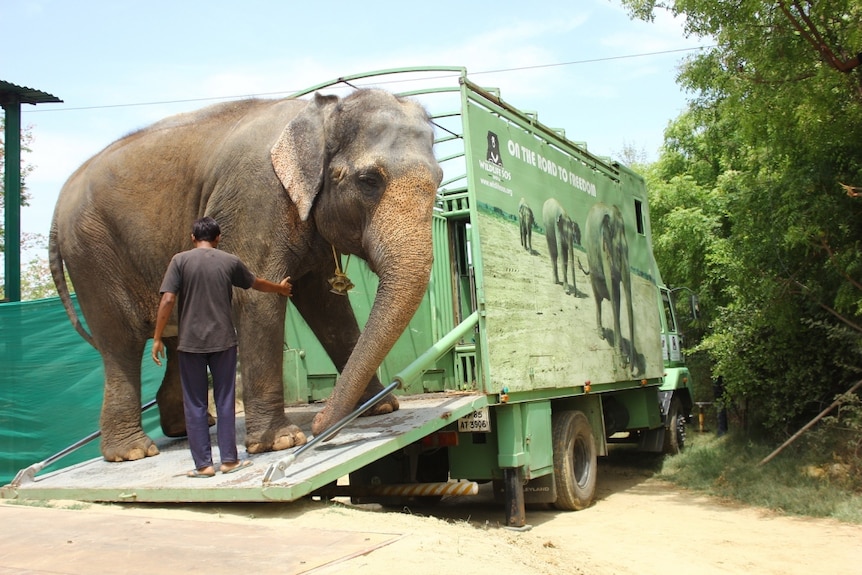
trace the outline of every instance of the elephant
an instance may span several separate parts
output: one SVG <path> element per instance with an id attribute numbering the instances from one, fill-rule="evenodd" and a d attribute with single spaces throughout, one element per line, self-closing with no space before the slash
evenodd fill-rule
<path id="1" fill-rule="evenodd" d="M 614 342 L 617 352 L 633 374 L 637 374 L 636 353 L 634 331 L 631 272 L 629 265 L 627 240 L 624 221 L 619 207 L 606 205 L 600 202 L 593 205 L 588 214 L 585 227 L 588 265 L 591 279 L 591 284 L 596 305 L 596 318 L 598 335 L 602 339 L 606 339 L 602 321 L 602 304 L 605 299 L 610 300 L 613 316 Z M 629 343 L 627 353 L 623 349 L 623 338 L 621 330 L 621 297 L 625 294 Z"/>
<path id="2" fill-rule="evenodd" d="M 443 172 L 433 153 L 434 131 L 426 110 L 418 103 L 378 89 L 362 89 L 344 97 L 316 94 L 310 99 L 255 99 L 217 104 L 192 112 L 172 116 L 118 140 L 85 162 L 64 184 L 55 207 L 49 238 L 49 267 L 66 311 L 77 331 L 101 353 L 105 374 L 101 419 L 101 455 L 108 461 L 134 460 L 159 453 L 141 426 L 141 360 L 147 340 L 153 336 L 161 279 L 173 254 L 191 247 L 188 237 L 193 221 L 205 215 L 217 219 L 223 235 L 219 248 L 239 256 L 256 275 L 276 282 L 289 275 L 293 286 L 292 303 L 320 341 L 339 372 L 333 392 L 312 422 L 311 431 L 316 436 L 384 389 L 374 373 L 419 306 L 429 282 L 432 259 L 432 211 Z M 282 375 L 286 299 L 250 290 L 235 290 L 233 303 L 238 339 L 248 453 L 281 450 L 307 442 L 306 434 L 285 417 Z M 379 277 L 379 287 L 365 329 L 360 331 L 348 297 L 331 292 L 329 280 L 344 254 L 360 256 Z M 156 396 L 162 430 L 171 437 L 185 434 L 174 314 L 165 336 L 167 368 Z M 370 408 L 370 415 L 390 413 L 400 406 L 391 393 Z M 89 331 L 83 327 L 71 302 L 63 270 L 67 270 Z"/>
<path id="3" fill-rule="evenodd" d="M 531 241 L 532 233 L 532 228 L 534 224 L 534 215 L 525 198 L 521 198 L 519 204 L 518 213 L 519 221 L 521 246 L 530 253 L 532 254 L 532 245 Z"/>
<path id="4" fill-rule="evenodd" d="M 554 284 L 563 285 L 567 294 L 577 294 L 574 263 L 576 258 L 574 251 L 574 245 L 580 245 L 581 239 L 580 227 L 568 215 L 558 200 L 551 198 L 544 203 L 542 214 L 549 254 L 552 262 Z M 558 258 L 562 266 L 562 282 L 558 270 Z M 568 283 L 568 271 L 571 267 L 571 288 Z"/>

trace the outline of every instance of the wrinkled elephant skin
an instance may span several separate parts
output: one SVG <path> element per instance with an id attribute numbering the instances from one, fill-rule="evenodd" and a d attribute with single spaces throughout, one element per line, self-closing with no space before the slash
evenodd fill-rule
<path id="1" fill-rule="evenodd" d="M 426 112 L 416 103 L 379 90 L 360 90 L 344 98 L 317 95 L 311 100 L 251 100 L 221 104 L 166 119 L 114 142 L 79 168 L 65 184 L 55 209 L 49 244 L 51 270 L 72 323 L 101 353 L 106 374 L 101 418 L 102 454 L 110 462 L 154 455 L 159 451 L 141 427 L 141 359 L 147 339 L 152 337 L 161 279 L 173 254 L 190 248 L 191 222 L 204 215 L 215 217 L 223 232 L 219 248 L 238 255 L 256 275 L 276 282 L 289 275 L 293 285 L 292 304 L 312 329 L 341 375 L 312 432 L 317 433 L 382 388 L 374 373 L 419 306 L 430 275 L 432 209 L 442 172 L 433 155 L 433 131 Z M 250 290 L 234 290 L 234 312 L 238 334 L 246 429 L 246 448 L 251 453 L 288 448 L 306 442 L 305 434 L 285 418 L 282 379 L 283 343 L 286 299 Z M 360 331 L 348 298 L 328 291 L 335 267 L 334 252 L 362 257 L 380 278 L 380 288 L 364 331 Z M 170 435 L 182 435 L 185 427 L 176 358 L 176 337 L 166 330 L 167 366 L 157 397 L 163 430 Z M 81 325 L 70 300 L 64 268 L 73 282 L 89 333 Z M 372 413 L 387 413 L 399 407 L 391 394 L 375 407 Z"/>

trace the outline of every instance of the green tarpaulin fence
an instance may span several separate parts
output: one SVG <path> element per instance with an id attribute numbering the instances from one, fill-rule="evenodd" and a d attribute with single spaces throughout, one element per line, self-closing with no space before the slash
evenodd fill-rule
<path id="1" fill-rule="evenodd" d="M 98 429 L 103 390 L 104 373 L 100 355 L 94 348 L 84 341 L 72 326 L 58 297 L 41 300 L 0 304 L 0 426 L 0 485 L 8 484 L 20 469 L 44 460 Z M 148 345 L 142 360 L 143 403 L 154 398 L 165 369 L 152 363 Z M 45 468 L 44 472 L 99 456 L 98 439 Z M 157 408 L 144 412 L 144 429 L 154 438 L 161 436 Z"/>

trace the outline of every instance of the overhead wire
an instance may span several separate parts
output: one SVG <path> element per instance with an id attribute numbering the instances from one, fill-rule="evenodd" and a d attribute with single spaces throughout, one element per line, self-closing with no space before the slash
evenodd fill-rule
<path id="1" fill-rule="evenodd" d="M 43 107 L 26 111 L 30 113 L 55 113 L 60 112 L 145 106 L 176 104 L 212 101 L 226 101 L 260 97 L 275 96 L 295 93 L 299 89 L 290 89 L 281 91 L 256 93 L 243 95 L 207 97 L 118 104 L 107 104 L 90 106 L 68 107 Z M 713 46 L 697 46 L 695 47 L 681 48 L 650 52 L 571 61 L 558 63 L 544 64 L 470 72 L 470 76 L 475 76 L 523 71 L 528 70 L 577 65 L 625 59 L 637 58 L 700 50 L 712 47 Z M 377 84 L 386 84 L 413 81 L 401 79 L 379 82 Z M 447 74 L 440 77 L 447 77 L 452 74 Z"/>

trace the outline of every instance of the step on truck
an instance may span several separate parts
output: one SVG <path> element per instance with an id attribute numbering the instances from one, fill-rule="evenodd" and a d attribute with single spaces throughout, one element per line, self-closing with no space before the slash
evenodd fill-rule
<path id="1" fill-rule="evenodd" d="M 352 89 L 354 85 L 409 88 L 402 93 L 425 104 L 435 125 L 437 158 L 444 170 L 433 221 L 434 262 L 427 294 L 410 324 L 377 372 L 400 396 L 401 410 L 386 416 L 357 418 L 355 413 L 337 424 L 338 435 L 316 437 L 300 448 L 251 456 L 255 464 L 242 472 L 195 483 L 184 478 L 189 453 L 184 439 L 161 439 L 159 457 L 117 464 L 94 459 L 35 477 L 54 457 L 23 470 L 0 493 L 5 498 L 107 501 L 291 501 L 307 496 L 349 496 L 355 502 L 393 503 L 476 493 L 479 484 L 490 484 L 503 507 L 507 527 L 525 527 L 527 503 L 548 503 L 567 511 L 590 506 L 596 492 L 597 457 L 607 455 L 610 443 L 631 442 L 643 451 L 675 453 L 685 446 L 685 427 L 692 409 L 691 379 L 683 359 L 673 291 L 664 285 L 653 254 L 647 193 L 643 178 L 622 164 L 590 153 L 586 147 L 503 100 L 498 90 L 477 85 L 462 67 L 426 67 L 382 71 L 345 77 L 309 88 L 290 97 Z M 284 394 L 292 419 L 305 430 L 338 378 L 335 368 L 300 316 L 289 309 L 285 329 Z M 353 286 L 348 295 L 362 325 L 374 300 L 377 279 L 361 261 L 344 258 L 340 270 Z"/>

